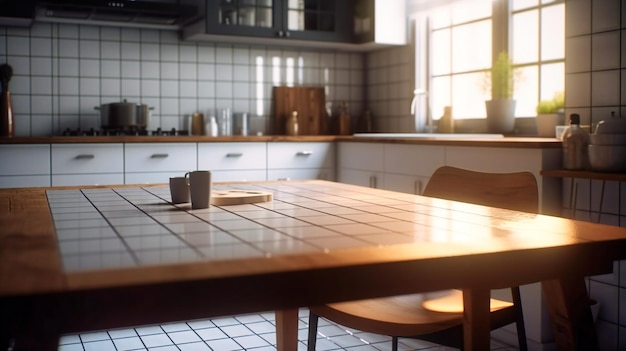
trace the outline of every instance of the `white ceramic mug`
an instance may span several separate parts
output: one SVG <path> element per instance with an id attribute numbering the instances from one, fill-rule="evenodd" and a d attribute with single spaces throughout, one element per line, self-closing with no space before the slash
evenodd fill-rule
<path id="1" fill-rule="evenodd" d="M 188 179 L 187 177 L 170 177 L 169 182 L 172 203 L 176 204 L 185 203 L 189 202 L 190 198 L 190 189 Z"/>
<path id="2" fill-rule="evenodd" d="M 193 171 L 188 173 L 189 177 L 189 185 L 191 197 L 192 209 L 201 209 L 208 208 L 210 204 L 211 194 L 211 171 Z"/>

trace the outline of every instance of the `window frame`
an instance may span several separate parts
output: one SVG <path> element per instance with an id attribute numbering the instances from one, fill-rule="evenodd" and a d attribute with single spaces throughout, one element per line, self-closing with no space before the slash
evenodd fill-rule
<path id="1" fill-rule="evenodd" d="M 538 45 L 542 44 L 541 39 L 542 9 L 558 5 L 566 6 L 566 0 L 538 0 L 536 5 L 512 11 L 512 0 L 492 1 L 492 13 L 490 17 L 492 25 L 492 47 L 491 58 L 492 64 L 500 51 L 507 50 L 509 54 L 513 52 L 512 34 L 513 16 L 520 13 L 538 10 Z M 421 12 L 417 11 L 412 16 L 415 32 L 415 90 L 430 90 L 434 76 L 431 71 L 430 63 L 433 59 L 431 45 L 433 29 L 430 23 L 430 12 Z M 457 132 L 485 132 L 486 128 L 484 123 L 486 115 L 471 118 L 455 119 L 455 128 Z M 536 66 L 538 70 L 537 103 L 541 98 L 541 67 L 547 64 L 565 63 L 564 52 L 563 57 L 558 59 L 543 60 L 540 53 L 536 61 L 518 64 L 514 62 L 515 68 L 522 68 L 532 66 Z M 516 129 L 518 134 L 530 135 L 535 133 L 535 121 L 536 115 L 528 116 L 520 116 L 516 116 Z M 432 99 L 430 95 L 420 104 L 419 98 L 416 105 L 418 113 L 428 114 L 435 123 L 439 117 L 438 112 L 431 109 Z M 482 17 L 460 23 L 451 24 L 445 28 L 452 30 L 452 28 L 487 19 Z M 457 73 L 439 74 L 435 77 L 447 76 L 451 77 L 455 75 L 476 72 L 488 72 L 489 68 Z M 427 118 L 416 118 L 420 128 L 426 129 Z"/>

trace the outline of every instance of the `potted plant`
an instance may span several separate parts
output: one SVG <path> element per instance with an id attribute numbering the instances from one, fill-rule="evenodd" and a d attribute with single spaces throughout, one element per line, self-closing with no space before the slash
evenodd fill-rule
<path id="1" fill-rule="evenodd" d="M 564 115 L 564 96 L 563 92 L 558 92 L 549 100 L 541 100 L 538 104 L 536 108 L 537 115 L 536 119 L 537 131 L 538 136 L 543 137 L 555 137 L 555 127 L 558 125 L 563 123 Z"/>
<path id="2" fill-rule="evenodd" d="M 488 132 L 495 133 L 513 133 L 515 124 L 515 106 L 516 102 L 513 98 L 514 84 L 514 69 L 512 61 L 506 51 L 502 51 L 498 55 L 489 73 L 491 92 L 491 100 L 486 101 L 487 125 Z"/>

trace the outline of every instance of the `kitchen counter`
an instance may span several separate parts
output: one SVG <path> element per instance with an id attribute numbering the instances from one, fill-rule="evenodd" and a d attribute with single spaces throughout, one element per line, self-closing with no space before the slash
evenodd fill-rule
<path id="1" fill-rule="evenodd" d="M 436 134 L 432 139 L 424 138 L 419 139 L 402 137 L 361 137 L 328 135 L 312 136 L 285 136 L 279 135 L 257 136 L 224 136 L 218 137 L 196 136 L 75 136 L 29 137 L 0 138 L 0 144 L 57 144 L 80 143 L 166 143 L 195 142 L 199 143 L 210 142 L 331 142 L 336 141 L 378 143 L 415 144 L 432 145 L 471 146 L 499 147 L 510 148 L 561 148 L 561 140 L 554 138 L 517 137 L 506 137 L 498 139 L 479 139 L 475 138 L 461 139 L 437 139 Z"/>
<path id="2" fill-rule="evenodd" d="M 270 191 L 275 196 L 272 202 L 191 210 L 188 204 L 172 206 L 166 186 L 65 187 L 0 190 L 0 332 L 0 338 L 14 336 L 23 343 L 24 350 L 57 350 L 58 334 L 280 309 L 277 315 L 278 350 L 295 350 L 297 315 L 293 313 L 294 308 L 329 302 L 453 288 L 463 288 L 466 294 L 466 350 L 489 349 L 488 303 L 489 289 L 542 281 L 560 349 L 586 349 L 596 341 L 583 276 L 613 271 L 613 261 L 626 258 L 626 229 L 617 227 L 448 201 L 419 196 L 324 181 L 267 182 L 215 184 L 216 189 L 240 188 Z M 413 279 L 398 279 L 399 274 Z"/>

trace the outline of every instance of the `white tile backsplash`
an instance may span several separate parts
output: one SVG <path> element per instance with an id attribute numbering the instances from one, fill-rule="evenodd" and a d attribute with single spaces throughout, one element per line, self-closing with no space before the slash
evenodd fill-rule
<path id="1" fill-rule="evenodd" d="M 592 46 L 591 50 L 592 56 L 592 70 L 618 69 L 620 66 L 620 31 L 612 31 L 593 35 L 592 36 Z"/>
<path id="2" fill-rule="evenodd" d="M 591 89 L 591 106 L 615 106 L 619 105 L 620 97 L 620 73 L 618 69 L 613 71 L 600 71 L 592 73 L 591 82 L 592 80 Z"/>
<path id="3" fill-rule="evenodd" d="M 190 114 L 195 109 L 202 109 L 207 115 L 215 115 L 218 109 L 225 107 L 237 108 L 267 120 L 271 116 L 272 86 L 290 84 L 324 86 L 329 104 L 336 106 L 338 101 L 348 100 L 353 115 L 359 115 L 364 107 L 364 78 L 365 54 L 328 51 L 319 52 L 315 49 L 283 49 L 249 45 L 233 45 L 202 42 L 181 42 L 175 32 L 149 29 L 105 27 L 49 23 L 36 23 L 31 29 L 0 27 L 0 59 L 12 65 L 15 74 L 11 82 L 11 94 L 19 103 L 15 104 L 15 113 L 25 118 L 16 129 L 19 136 L 59 134 L 67 128 L 83 128 L 87 125 L 99 127 L 98 113 L 93 108 L 103 103 L 115 102 L 125 98 L 137 102 L 153 101 L 155 126 L 176 126 L 184 124 L 182 113 Z M 34 114 L 48 116 L 43 127 L 37 127 Z M 35 97 L 45 99 L 43 104 L 36 105 Z M 262 121 L 259 126 L 271 124 Z M 291 66 L 286 67 L 288 58 Z"/>
<path id="4" fill-rule="evenodd" d="M 121 56 L 121 46 L 119 42 L 107 41 L 102 41 L 100 45 L 101 54 L 100 58 L 103 59 L 117 59 L 119 60 Z"/>

